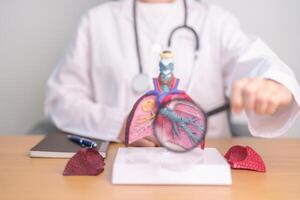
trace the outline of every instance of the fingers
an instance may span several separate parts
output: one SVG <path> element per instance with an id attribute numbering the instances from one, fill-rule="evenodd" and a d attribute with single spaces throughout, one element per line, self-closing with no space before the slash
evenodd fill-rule
<path id="1" fill-rule="evenodd" d="M 126 127 L 127 117 L 126 117 L 122 125 L 122 127 L 118 135 L 118 139 L 123 143 L 125 142 L 125 131 Z"/>
<path id="2" fill-rule="evenodd" d="M 257 98 L 257 94 L 262 91 L 260 90 L 263 89 L 265 83 L 261 80 L 263 79 L 248 79 L 248 81 L 246 85 L 244 87 L 242 91 L 243 105 L 244 108 L 247 109 L 251 110 L 255 109 Z M 267 94 L 263 92 L 262 92 L 262 94 Z"/>
<path id="3" fill-rule="evenodd" d="M 252 110 L 256 113 L 260 115 L 271 115 L 278 111 L 278 109 L 289 105 L 293 98 L 291 92 L 287 88 L 280 84 L 274 81 L 266 79 L 258 78 L 246 78 L 235 82 L 233 86 L 232 94 L 231 99 L 231 104 L 233 112 L 240 113 L 242 109 Z"/>
<path id="4" fill-rule="evenodd" d="M 269 94 L 268 94 L 265 92 L 259 91 L 256 95 L 255 105 L 254 110 L 257 114 L 262 115 L 267 113 L 267 110 L 273 111 L 269 113 L 272 114 L 275 112 L 277 108 L 278 107 L 272 104 L 271 106 L 269 103 Z"/>
<path id="5" fill-rule="evenodd" d="M 139 147 L 155 147 L 155 143 L 151 141 L 144 138 L 139 140 L 138 140 L 130 144 L 130 146 Z"/>
<path id="6" fill-rule="evenodd" d="M 141 147 L 155 147 L 160 146 L 159 143 L 154 136 L 151 135 L 136 141 L 131 144 L 130 145 L 130 146 Z"/>
<path id="7" fill-rule="evenodd" d="M 233 112 L 238 113 L 240 113 L 242 111 L 243 107 L 243 89 L 248 82 L 248 79 L 241 79 L 243 80 L 236 81 L 233 85 L 233 87 L 231 99 L 231 105 Z"/>
<path id="8" fill-rule="evenodd" d="M 154 143 L 156 147 L 157 146 L 160 146 L 160 143 L 159 143 L 154 135 L 151 135 L 144 138 Z"/>
<path id="9" fill-rule="evenodd" d="M 266 109 L 264 113 L 271 115 L 273 114 L 279 109 L 280 103 L 277 98 L 273 96 L 274 97 L 270 97 L 268 100 L 264 100 L 267 102 Z"/>

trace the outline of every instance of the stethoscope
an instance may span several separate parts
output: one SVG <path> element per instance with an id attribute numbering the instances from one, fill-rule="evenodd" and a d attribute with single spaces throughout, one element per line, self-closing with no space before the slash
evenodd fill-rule
<path id="1" fill-rule="evenodd" d="M 149 81 L 150 79 L 148 75 L 144 73 L 141 58 L 141 54 L 139 37 L 137 19 L 137 0 L 133 0 L 133 21 L 135 38 L 136 50 L 137 57 L 139 68 L 139 74 L 134 77 L 132 81 L 132 88 L 135 94 L 140 94 L 148 90 L 150 85 Z M 183 0 L 184 12 L 184 20 L 183 25 L 174 28 L 171 32 L 168 39 L 168 48 L 170 48 L 172 44 L 172 39 L 176 32 L 176 31 L 183 30 L 187 30 L 192 33 L 195 39 L 195 55 L 197 55 L 199 51 L 200 47 L 200 40 L 198 35 L 194 28 L 190 27 L 187 23 L 188 23 L 187 2 L 186 0 Z"/>

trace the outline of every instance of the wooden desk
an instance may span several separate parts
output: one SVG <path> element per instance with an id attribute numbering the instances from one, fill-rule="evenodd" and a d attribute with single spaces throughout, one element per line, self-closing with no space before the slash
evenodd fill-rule
<path id="1" fill-rule="evenodd" d="M 250 145 L 260 153 L 266 162 L 268 173 L 259 173 L 248 171 L 233 170 L 233 186 L 117 186 L 111 184 L 111 168 L 113 159 L 117 149 L 120 145 L 115 144 L 110 147 L 104 173 L 95 177 L 65 177 L 61 175 L 68 159 L 32 159 L 28 157 L 28 150 L 42 138 L 39 136 L 9 136 L 5 137 L 0 137 L 1 144 L 0 149 L 0 199 L 28 199 L 32 200 L 37 199 L 81 199 L 96 199 L 98 200 L 103 199 L 107 200 L 112 199 L 165 199 L 220 199 L 224 200 L 229 199 L 257 200 L 262 199 L 284 199 L 288 200 L 295 199 L 300 199 L 300 139 L 263 140 L 265 139 L 247 139 L 207 140 L 207 146 L 216 147 L 223 153 L 231 146 L 236 144 L 245 145 Z"/>

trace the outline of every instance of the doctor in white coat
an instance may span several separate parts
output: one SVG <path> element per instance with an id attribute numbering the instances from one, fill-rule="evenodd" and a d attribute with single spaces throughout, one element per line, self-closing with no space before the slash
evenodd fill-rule
<path id="1" fill-rule="evenodd" d="M 122 127 L 126 118 L 134 103 L 142 94 L 134 90 L 135 79 L 141 73 L 147 77 L 156 77 L 159 72 L 159 53 L 168 47 L 168 40 L 171 32 L 174 28 L 183 24 L 185 14 L 183 0 L 137 0 L 135 13 L 133 8 L 134 0 L 110 1 L 88 11 L 81 21 L 75 38 L 64 58 L 54 71 L 48 80 L 45 105 L 45 112 L 61 130 L 89 137 L 113 141 L 119 141 L 123 139 Z M 175 76 L 181 79 L 180 89 L 185 91 L 206 111 L 226 103 L 226 95 L 230 100 L 233 112 L 238 113 L 245 109 L 251 135 L 269 138 L 279 136 L 286 132 L 299 113 L 300 97 L 300 89 L 293 73 L 261 39 L 249 36 L 242 31 L 236 18 L 227 11 L 214 5 L 194 0 L 186 0 L 187 5 L 186 10 L 188 26 L 193 28 L 199 38 L 200 47 L 199 52 L 195 52 L 195 37 L 190 31 L 184 30 L 178 31 L 172 38 L 172 44 L 170 48 L 174 53 Z M 207 137 L 231 137 L 226 112 L 209 118 Z M 153 146 L 157 143 L 150 137 L 140 141 L 135 145 L 148 146 Z M 136 20 L 136 34 L 134 27 Z M 140 53 L 140 64 L 138 57 Z"/>

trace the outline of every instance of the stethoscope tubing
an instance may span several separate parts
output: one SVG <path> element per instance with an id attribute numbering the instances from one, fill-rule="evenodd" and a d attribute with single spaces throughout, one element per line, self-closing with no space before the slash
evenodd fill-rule
<path id="1" fill-rule="evenodd" d="M 133 22 L 134 30 L 135 40 L 136 50 L 139 68 L 139 73 L 142 74 L 143 74 L 143 68 L 141 58 L 141 54 L 139 38 L 138 30 L 137 15 L 137 0 L 133 0 Z"/>
<path id="2" fill-rule="evenodd" d="M 187 0 L 183 0 L 184 14 L 184 18 L 183 25 L 177 26 L 179 27 L 175 27 L 171 32 L 168 39 L 168 47 L 170 48 L 172 44 L 172 39 L 176 32 L 177 31 L 181 29 L 185 29 L 189 31 L 194 35 L 196 44 L 195 47 L 195 52 L 198 52 L 200 48 L 200 40 L 198 35 L 194 28 L 190 27 L 187 23 L 188 23 Z M 137 0 L 133 0 L 133 24 L 135 39 L 136 51 L 139 68 L 139 73 L 142 74 L 143 74 L 143 67 L 141 55 L 141 51 L 139 37 L 138 29 L 137 14 Z"/>

